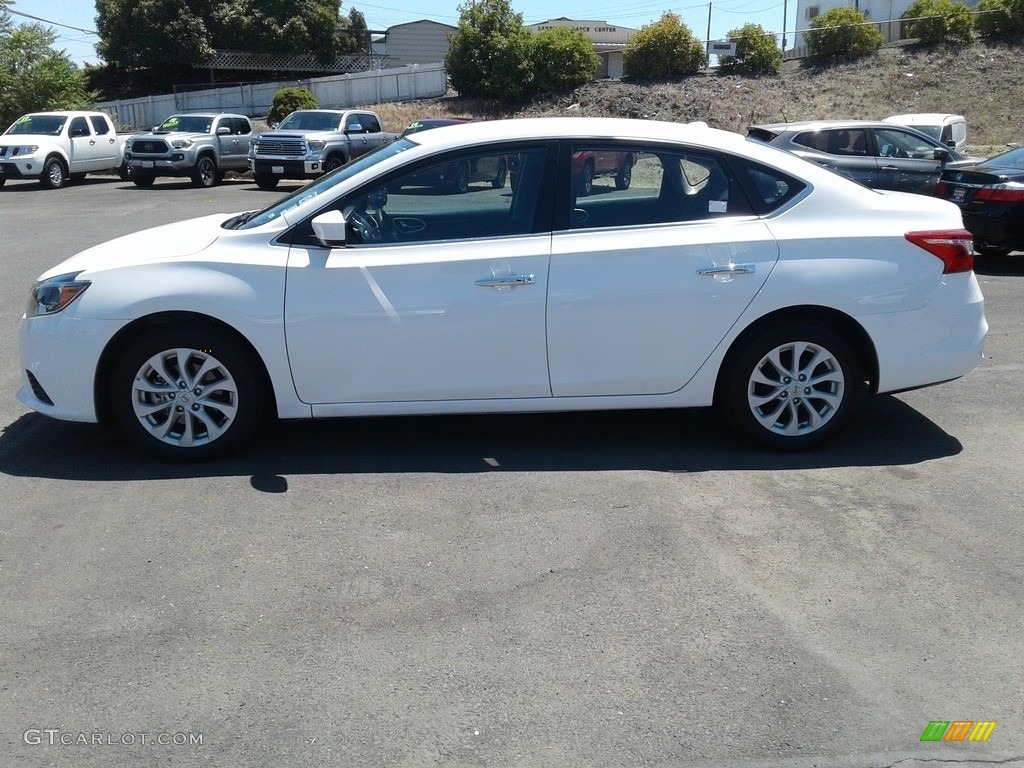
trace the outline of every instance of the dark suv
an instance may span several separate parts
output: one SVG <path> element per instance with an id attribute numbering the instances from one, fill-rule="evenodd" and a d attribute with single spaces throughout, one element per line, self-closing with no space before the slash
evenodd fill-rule
<path id="1" fill-rule="evenodd" d="M 871 188 L 903 191 L 931 195 L 943 170 L 973 162 L 955 150 L 916 130 L 882 122 L 850 120 L 846 121 L 828 120 L 761 125 L 748 128 L 748 137 L 774 145 L 843 174 Z"/>

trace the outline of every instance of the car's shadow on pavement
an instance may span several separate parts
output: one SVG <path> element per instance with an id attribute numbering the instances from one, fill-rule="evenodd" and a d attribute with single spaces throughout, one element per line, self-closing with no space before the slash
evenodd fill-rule
<path id="1" fill-rule="evenodd" d="M 711 409 L 507 415 L 367 418 L 278 423 L 269 425 L 244 447 L 227 457 L 203 463 L 163 463 L 140 454 L 105 427 L 55 421 L 35 414 L 25 415 L 0 432 L 0 472 L 14 476 L 93 481 L 120 481 L 249 475 L 254 488 L 274 493 L 288 489 L 283 476 L 318 474 L 460 473 L 641 470 L 680 473 L 745 470 L 789 470 L 857 466 L 886 466 L 911 464 L 959 454 L 962 444 L 901 400 L 885 396 L 866 400 L 853 421 L 838 438 L 813 452 L 775 453 L 754 448 L 737 435 Z"/>

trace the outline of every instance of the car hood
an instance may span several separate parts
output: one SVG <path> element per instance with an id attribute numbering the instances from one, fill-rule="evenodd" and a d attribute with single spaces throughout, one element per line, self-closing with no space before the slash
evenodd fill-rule
<path id="1" fill-rule="evenodd" d="M 114 268 L 190 256 L 206 249 L 224 233 L 220 225 L 234 214 L 218 213 L 195 219 L 166 225 L 127 235 L 98 245 L 81 252 L 52 268 L 39 277 L 43 279 L 72 272 L 98 272 Z"/>
<path id="2" fill-rule="evenodd" d="M 181 139 L 189 139 L 194 140 L 209 137 L 211 134 L 198 132 L 168 132 L 136 134 L 131 137 L 133 141 L 160 140 L 171 141 Z"/>
<path id="3" fill-rule="evenodd" d="M 279 139 L 296 137 L 319 138 L 328 138 L 339 135 L 339 131 L 325 130 L 305 130 L 298 129 L 294 130 L 273 131 L 260 134 L 260 139 Z"/>
<path id="4" fill-rule="evenodd" d="M 52 143 L 57 137 L 52 135 L 38 134 L 14 134 L 10 135 L 4 135 L 0 136 L 0 146 L 8 147 L 9 146 L 21 146 L 39 144 Z"/>

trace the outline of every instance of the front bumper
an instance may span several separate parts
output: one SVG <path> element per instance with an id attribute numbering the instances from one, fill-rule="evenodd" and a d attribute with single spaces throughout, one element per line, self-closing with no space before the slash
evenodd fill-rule
<path id="1" fill-rule="evenodd" d="M 16 396 L 20 402 L 41 414 L 68 421 L 98 422 L 95 400 L 95 384 L 98 362 L 104 348 L 121 325 L 121 321 L 82 319 L 61 312 L 51 315 L 22 319 L 19 334 L 20 365 L 22 385 Z"/>
<path id="2" fill-rule="evenodd" d="M 7 179 L 38 179 L 42 173 L 45 158 L 34 155 L 24 155 L 13 158 L 6 159 L 0 163 L 0 178 Z"/>
<path id="3" fill-rule="evenodd" d="M 250 158 L 249 164 L 252 171 L 257 174 L 287 179 L 311 179 L 316 178 L 323 174 L 324 164 L 323 160 L 319 158 L 312 160 Z"/>
<path id="4" fill-rule="evenodd" d="M 184 176 L 189 176 L 195 171 L 195 158 L 179 153 L 169 158 L 152 158 L 133 155 L 128 158 L 127 163 L 133 172 L 144 175 L 169 176 L 179 177 Z"/>

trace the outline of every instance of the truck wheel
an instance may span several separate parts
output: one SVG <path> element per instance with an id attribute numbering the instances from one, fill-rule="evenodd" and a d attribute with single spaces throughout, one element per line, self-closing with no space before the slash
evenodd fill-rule
<path id="1" fill-rule="evenodd" d="M 217 182 L 217 170 L 215 162 L 211 157 L 204 155 L 199 158 L 191 178 L 194 186 L 208 188 L 214 186 Z"/>
<path id="2" fill-rule="evenodd" d="M 131 171 L 130 166 L 126 163 L 122 163 L 118 169 L 118 174 L 119 178 L 123 181 L 127 181 L 131 176 Z"/>
<path id="3" fill-rule="evenodd" d="M 40 177 L 41 185 L 45 188 L 54 189 L 58 189 L 66 185 L 68 178 L 67 172 L 61 159 L 57 157 L 51 157 L 45 162 L 43 172 Z"/>
<path id="4" fill-rule="evenodd" d="M 155 180 L 155 176 L 150 174 L 143 174 L 139 172 L 133 172 L 131 175 L 131 179 L 136 186 L 143 188 L 151 187 Z"/>
<path id="5" fill-rule="evenodd" d="M 255 174 L 254 179 L 256 184 L 260 189 L 267 190 L 272 190 L 277 187 L 279 179 L 273 175 L 265 174 Z"/>
<path id="6" fill-rule="evenodd" d="M 1 177 L 0 178 L 0 187 L 3 187 L 6 181 L 6 179 Z"/>
<path id="7" fill-rule="evenodd" d="M 595 167 L 593 163 L 588 161 L 585 165 L 583 170 L 577 182 L 577 192 L 578 196 L 588 196 L 591 194 L 595 172 Z"/>
<path id="8" fill-rule="evenodd" d="M 344 165 L 343 159 L 335 155 L 328 157 L 324 164 L 324 173 L 329 173 Z"/>
<path id="9" fill-rule="evenodd" d="M 493 189 L 500 189 L 504 188 L 508 174 L 506 161 L 502 159 L 499 163 L 498 171 L 495 177 L 491 182 Z"/>

